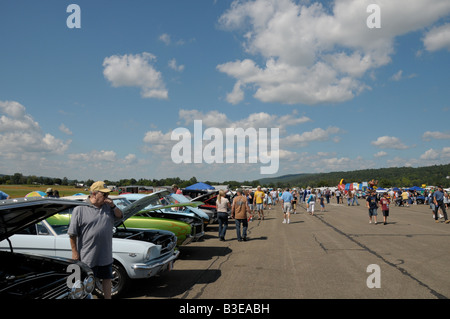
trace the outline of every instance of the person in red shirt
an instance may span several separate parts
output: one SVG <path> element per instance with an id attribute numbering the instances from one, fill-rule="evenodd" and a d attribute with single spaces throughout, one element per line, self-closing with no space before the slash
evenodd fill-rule
<path id="1" fill-rule="evenodd" d="M 383 220 L 385 226 L 387 223 L 387 218 L 389 215 L 389 206 L 390 202 L 388 193 L 386 192 L 385 192 L 380 200 L 381 208 L 382 206 Z"/>

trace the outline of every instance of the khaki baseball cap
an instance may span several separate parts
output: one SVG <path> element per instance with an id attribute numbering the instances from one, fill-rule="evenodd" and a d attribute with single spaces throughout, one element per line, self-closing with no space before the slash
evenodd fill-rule
<path id="1" fill-rule="evenodd" d="M 102 181 L 97 181 L 91 185 L 90 190 L 92 192 L 96 191 L 101 192 L 111 192 L 111 190 L 110 189 L 106 187 L 105 183 Z"/>

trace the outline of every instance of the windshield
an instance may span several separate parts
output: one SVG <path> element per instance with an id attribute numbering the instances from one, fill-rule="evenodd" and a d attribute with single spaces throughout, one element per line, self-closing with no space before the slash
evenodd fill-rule
<path id="1" fill-rule="evenodd" d="M 57 235 L 61 235 L 66 234 L 70 223 L 71 213 L 73 209 L 70 209 L 70 212 L 66 211 L 62 212 L 63 213 L 56 214 L 46 219 L 46 220 L 51 226 Z"/>
<path id="2" fill-rule="evenodd" d="M 130 201 L 124 198 L 117 198 L 113 199 L 114 204 L 121 210 L 122 210 L 126 207 L 130 205 L 131 203 Z"/>

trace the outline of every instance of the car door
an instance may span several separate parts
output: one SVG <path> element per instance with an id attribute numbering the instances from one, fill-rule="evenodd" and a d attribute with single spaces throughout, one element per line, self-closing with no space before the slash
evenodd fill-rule
<path id="1" fill-rule="evenodd" d="M 46 255 L 51 256 L 55 256 L 55 237 L 53 233 L 41 222 L 34 225 L 29 226 L 18 233 L 10 237 L 9 238 L 11 242 L 14 252 L 19 253 L 26 253 Z M 9 243 L 5 240 L 0 243 L 0 249 L 5 250 L 9 250 Z"/>

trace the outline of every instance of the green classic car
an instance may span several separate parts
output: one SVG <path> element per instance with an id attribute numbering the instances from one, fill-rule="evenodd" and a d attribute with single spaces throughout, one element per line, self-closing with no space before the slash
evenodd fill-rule
<path id="1" fill-rule="evenodd" d="M 171 219 L 145 216 L 124 216 L 123 222 L 118 228 L 128 228 L 157 229 L 166 230 L 174 233 L 177 237 L 177 246 L 187 245 L 194 240 L 195 235 L 190 224 L 183 221 Z M 110 195 L 109 198 L 111 198 L 114 202 L 121 210 L 130 205 L 134 205 L 137 203 L 132 203 L 123 197 Z M 73 196 L 68 196 L 63 198 L 66 199 L 81 201 L 85 201 L 89 195 L 75 195 Z M 162 207 L 158 207 L 154 209 L 159 209 Z"/>

